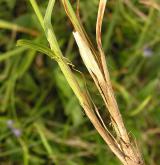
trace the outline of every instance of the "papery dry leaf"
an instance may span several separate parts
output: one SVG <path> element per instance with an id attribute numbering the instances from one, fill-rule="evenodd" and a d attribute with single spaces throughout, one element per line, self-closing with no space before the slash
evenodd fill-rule
<path id="1" fill-rule="evenodd" d="M 96 34 L 97 44 L 98 50 L 94 48 L 92 43 L 90 41 L 83 27 L 76 17 L 72 8 L 68 0 L 62 0 L 65 9 L 68 16 L 73 24 L 75 31 L 73 34 L 77 44 L 83 61 L 94 81 L 109 112 L 111 117 L 111 120 L 114 126 L 119 142 L 119 144 L 115 143 L 114 138 L 111 138 L 111 144 L 109 140 L 110 136 L 111 135 L 107 134 L 105 135 L 109 137 L 102 136 L 105 134 L 101 134 L 101 135 L 106 142 L 112 150 L 120 159 L 125 165 L 138 165 L 143 164 L 143 162 L 140 157 L 137 153 L 135 147 L 133 147 L 128 135 L 125 127 L 115 98 L 114 95 L 111 83 L 109 74 L 106 63 L 105 55 L 102 48 L 101 37 L 101 30 L 103 18 L 104 13 L 107 0 L 100 0 L 99 5 L 98 15 L 97 17 Z M 103 118 L 99 117 L 100 121 L 97 121 L 99 124 L 102 119 Z M 103 125 L 103 121 L 102 123 L 101 127 Z M 92 124 L 93 122 L 91 118 Z M 97 126 L 96 124 L 95 122 L 95 126 Z M 118 153 L 117 151 L 118 148 Z"/>

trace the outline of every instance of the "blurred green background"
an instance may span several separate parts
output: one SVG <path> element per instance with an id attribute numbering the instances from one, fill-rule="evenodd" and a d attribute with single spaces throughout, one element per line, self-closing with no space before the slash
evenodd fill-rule
<path id="1" fill-rule="evenodd" d="M 111 152 L 100 137 L 91 124 L 76 99 L 58 67 L 57 63 L 40 53 L 21 47 L 16 47 L 17 40 L 23 38 L 33 40 L 48 46 L 48 44 L 38 21 L 28 0 L 0 0 L 0 165 L 96 165 L 120 165 L 119 161 Z M 117 100 L 130 136 L 134 140 L 136 140 L 143 154 L 146 164 L 153 165 L 160 165 L 160 83 L 160 7 L 155 9 L 152 5 L 145 5 L 136 0 L 109 0 L 105 14 L 102 32 L 103 36 L 103 46 L 107 56 L 107 62 Z M 79 81 L 84 81 L 81 75 L 75 69 L 80 71 L 84 74 L 88 90 L 90 90 L 93 98 L 101 111 L 105 111 L 104 106 L 95 88 L 89 75 L 80 58 L 79 53 L 73 38 L 72 31 L 72 27 L 66 15 L 62 6 L 58 1 L 55 6 L 53 14 L 53 27 L 64 56 L 70 60 L 75 66 L 74 72 L 77 76 Z M 99 0 L 80 0 L 80 13 L 81 19 L 90 37 L 95 41 L 95 32 L 96 18 Z M 48 1 L 41 0 L 37 0 L 44 15 Z M 72 0 L 73 7 L 76 7 L 76 0 Z M 158 5 L 159 1 L 149 0 L 154 3 Z M 107 119 L 109 125 L 109 118 L 105 118 Z"/>

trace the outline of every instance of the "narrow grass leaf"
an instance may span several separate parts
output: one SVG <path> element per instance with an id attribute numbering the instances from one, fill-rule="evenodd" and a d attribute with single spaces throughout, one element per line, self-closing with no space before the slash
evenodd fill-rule
<path id="1" fill-rule="evenodd" d="M 19 141 L 22 147 L 23 153 L 23 165 L 29 165 L 29 153 L 28 148 L 24 141 L 21 139 L 19 139 Z"/>
<path id="2" fill-rule="evenodd" d="M 24 47 L 20 47 L 18 48 L 17 48 L 13 50 L 9 51 L 5 53 L 1 53 L 0 56 L 0 62 L 4 61 L 10 58 L 11 57 L 19 55 L 22 55 L 20 54 L 26 50 L 28 49 Z"/>
<path id="3" fill-rule="evenodd" d="M 47 152 L 54 162 L 56 160 L 54 154 L 54 153 L 49 143 L 48 144 L 48 140 L 47 140 L 45 135 L 44 132 L 43 128 L 40 124 L 36 123 L 35 122 L 35 126 L 40 136 L 42 143 L 44 146 Z"/>
<path id="4" fill-rule="evenodd" d="M 147 106 L 152 98 L 152 96 L 148 96 L 137 108 L 130 113 L 130 116 L 136 116 L 137 115 L 144 110 L 146 106 Z"/>
<path id="5" fill-rule="evenodd" d="M 44 28 L 43 17 L 40 11 L 37 3 L 36 0 L 30 0 L 30 2 L 35 12 L 42 27 L 43 28 Z"/>
<path id="6" fill-rule="evenodd" d="M 17 46 L 22 46 L 27 48 L 32 49 L 36 51 L 38 51 L 47 55 L 51 58 L 52 58 L 56 57 L 54 56 L 52 51 L 47 47 L 43 45 L 38 43 L 34 43 L 33 41 L 29 40 L 18 40 L 17 42 Z"/>
<path id="7" fill-rule="evenodd" d="M 0 29 L 6 29 L 14 31 L 19 32 L 25 33 L 33 36 L 38 36 L 39 34 L 39 32 L 35 30 L 21 26 L 14 23 L 6 22 L 8 21 L 2 20 L 0 18 Z"/>

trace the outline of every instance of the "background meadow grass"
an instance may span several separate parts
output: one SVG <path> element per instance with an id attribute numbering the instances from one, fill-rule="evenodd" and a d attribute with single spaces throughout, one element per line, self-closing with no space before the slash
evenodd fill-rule
<path id="1" fill-rule="evenodd" d="M 55 164 L 60 165 L 105 165 L 119 165 L 119 162 L 104 143 L 89 121 L 72 92 L 56 63 L 45 55 L 23 47 L 16 47 L 17 40 L 22 38 L 34 40 L 47 46 L 48 44 L 37 19 L 29 2 L 22 0 L 0 0 L 0 165 L 33 165 Z M 160 70 L 160 12 L 154 8 L 143 5 L 136 1 L 120 0 L 116 1 L 110 0 L 108 3 L 104 19 L 102 32 L 104 49 L 107 55 L 107 62 L 109 69 L 115 94 L 126 125 L 131 137 L 137 140 L 147 164 L 156 165 L 160 165 L 160 140 L 159 142 L 160 134 Z M 84 81 L 83 76 L 75 70 L 81 71 L 84 75 L 87 89 L 91 91 L 93 99 L 103 113 L 104 106 L 93 84 L 89 75 L 80 58 L 72 33 L 72 27 L 66 16 L 63 8 L 61 4 L 57 2 L 54 9 L 53 16 L 53 23 L 56 36 L 63 53 L 76 67 L 70 66 L 78 78 L 78 82 Z M 96 18 L 98 5 L 98 0 L 80 0 L 80 13 L 82 21 L 86 28 L 90 36 L 94 39 L 95 33 Z M 37 0 L 44 14 L 48 1 Z M 109 120 L 106 116 L 106 121 Z M 72 1 L 75 6 L 77 5 Z"/>

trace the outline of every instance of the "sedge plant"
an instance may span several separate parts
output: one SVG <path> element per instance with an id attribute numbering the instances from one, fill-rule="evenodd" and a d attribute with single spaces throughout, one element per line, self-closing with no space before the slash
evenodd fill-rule
<path id="1" fill-rule="evenodd" d="M 17 45 L 22 46 L 22 45 L 36 50 L 42 52 L 47 55 L 52 59 L 54 59 L 58 64 L 68 83 L 79 101 L 80 104 L 91 122 L 100 135 L 111 150 L 119 159 L 124 165 L 143 165 L 144 163 L 138 148 L 135 143 L 131 141 L 126 129 L 114 95 L 109 74 L 106 63 L 106 58 L 102 48 L 101 37 L 101 30 L 104 12 L 106 6 L 107 0 L 100 0 L 97 18 L 96 32 L 96 36 L 97 46 L 93 46 L 93 45 L 86 32 L 80 20 L 79 14 L 76 14 L 71 5 L 69 0 L 60 0 L 63 5 L 64 9 L 74 28 L 73 35 L 79 49 L 80 55 L 98 90 L 105 104 L 105 108 L 109 113 L 111 122 L 113 126 L 114 134 L 109 131 L 108 127 L 105 122 L 101 116 L 97 107 L 92 100 L 88 92 L 85 87 L 80 86 L 73 71 L 69 68 L 68 60 L 64 57 L 57 40 L 51 23 L 51 19 L 53 8 L 54 8 L 55 0 L 49 0 L 48 6 L 46 10 L 45 16 L 43 17 L 40 11 L 36 0 L 29 0 L 34 10 L 43 29 L 50 46 L 50 49 L 38 43 L 33 43 L 32 41 L 24 40 L 19 40 Z"/>

